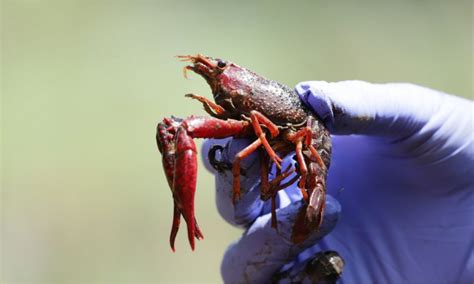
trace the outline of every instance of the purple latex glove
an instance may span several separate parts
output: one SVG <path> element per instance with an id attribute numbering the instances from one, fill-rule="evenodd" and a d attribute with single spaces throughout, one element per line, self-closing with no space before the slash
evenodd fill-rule
<path id="1" fill-rule="evenodd" d="M 326 122 L 333 134 L 333 156 L 328 178 L 328 192 L 337 198 L 343 209 L 340 220 L 334 230 L 320 241 L 315 236 L 314 243 L 284 268 L 291 271 L 292 279 L 305 278 L 300 265 L 320 250 L 336 250 L 346 260 L 346 266 L 339 283 L 472 283 L 474 278 L 474 175 L 473 102 L 425 88 L 409 84 L 373 84 L 357 81 L 348 81 L 339 83 L 307 82 L 298 84 L 296 89 L 305 103 Z M 243 274 L 254 261 L 253 255 L 246 250 L 237 250 L 235 245 L 231 245 L 224 259 L 222 269 L 224 281 L 238 283 L 247 281 Z M 224 185 L 228 178 L 217 174 L 218 205 L 227 202 L 218 194 L 230 190 Z M 237 206 L 221 213 L 228 220 L 235 223 L 237 212 L 245 212 Z M 259 277 L 259 269 L 244 275 L 252 281 L 268 282 L 271 276 Z M 271 257 L 265 258 L 264 263 L 282 262 L 287 259 L 288 254 L 281 256 L 271 253 Z M 267 212 L 261 208 L 249 208 L 259 212 L 252 214 L 246 213 L 250 220 Z M 257 241 L 249 237 L 247 232 L 237 244 Z M 256 221 L 251 227 L 252 232 L 266 229 Z M 249 178 L 248 184 L 257 182 L 259 177 Z"/>
<path id="2" fill-rule="evenodd" d="M 244 139 L 210 139 L 205 142 L 203 147 L 204 159 L 207 168 L 211 171 L 216 173 L 216 202 L 218 210 L 222 217 L 231 224 L 246 228 L 245 232 L 241 238 L 227 249 L 221 268 L 221 273 L 225 283 L 266 283 L 284 266 L 294 260 L 306 249 L 311 247 L 324 236 L 333 229 L 338 219 L 341 208 L 338 202 L 328 194 L 326 198 L 325 214 L 319 231 L 312 234 L 303 244 L 296 245 L 291 242 L 292 227 L 300 208 L 303 204 L 300 190 L 295 184 L 286 189 L 279 192 L 277 198 L 277 209 L 278 231 L 271 227 L 271 205 L 270 201 L 265 202 L 260 199 L 260 164 L 258 155 L 254 154 L 244 159 L 241 163 L 241 167 L 243 174 L 241 178 L 241 197 L 234 206 L 232 202 L 232 174 L 230 170 L 216 172 L 209 163 L 207 157 L 210 147 L 218 145 L 223 147 L 223 152 L 217 152 L 217 160 L 230 164 L 226 167 L 229 168 L 234 156 L 252 141 Z M 282 162 L 282 168 L 286 168 L 289 163 L 294 163 L 292 155 L 288 155 Z M 270 181 L 274 176 L 274 168 L 270 175 Z M 290 176 L 281 183 L 286 182 L 294 176 Z"/>

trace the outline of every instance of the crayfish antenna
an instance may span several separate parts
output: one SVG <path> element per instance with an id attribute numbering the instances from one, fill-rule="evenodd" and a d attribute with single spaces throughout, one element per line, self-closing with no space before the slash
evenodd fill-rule
<path id="1" fill-rule="evenodd" d="M 189 55 L 176 55 L 175 57 L 180 59 L 180 61 L 184 62 L 191 61 L 193 60 L 193 56 Z"/>

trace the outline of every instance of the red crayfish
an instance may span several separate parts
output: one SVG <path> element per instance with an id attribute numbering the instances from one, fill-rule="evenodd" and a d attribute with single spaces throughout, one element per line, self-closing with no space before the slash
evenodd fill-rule
<path id="1" fill-rule="evenodd" d="M 329 132 L 318 118 L 303 105 L 295 91 L 286 86 L 274 81 L 266 79 L 255 73 L 231 62 L 199 55 L 177 56 L 186 62 L 191 62 L 183 71 L 191 70 L 202 76 L 210 86 L 215 101 L 193 94 L 185 95 L 201 102 L 204 108 L 212 117 L 191 116 L 185 119 L 175 118 L 165 118 L 158 124 L 156 137 L 159 150 L 162 154 L 163 167 L 174 199 L 174 213 L 170 238 L 170 244 L 173 251 L 175 239 L 182 214 L 187 224 L 188 237 L 192 250 L 195 246 L 194 238 L 202 239 L 203 235 L 197 223 L 194 212 L 194 199 L 197 175 L 197 159 L 196 148 L 193 138 L 209 138 L 246 137 L 255 140 L 236 155 L 231 167 L 233 178 L 233 203 L 237 202 L 240 196 L 240 177 L 241 173 L 240 162 L 254 151 L 259 151 L 261 159 L 261 199 L 266 200 L 272 199 L 272 227 L 277 227 L 275 198 L 277 192 L 297 182 L 305 202 L 293 226 L 292 241 L 298 243 L 303 242 L 311 231 L 319 229 L 324 211 L 326 189 L 325 184 L 328 168 L 330 163 L 331 143 Z M 281 158 L 293 152 L 296 167 L 281 169 Z M 276 164 L 276 177 L 270 181 L 269 174 L 272 164 Z M 283 180 L 294 172 L 296 173 L 290 180 L 282 184 Z"/>

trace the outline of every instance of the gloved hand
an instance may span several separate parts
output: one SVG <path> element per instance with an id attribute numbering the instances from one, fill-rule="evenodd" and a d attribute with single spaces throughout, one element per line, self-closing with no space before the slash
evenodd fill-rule
<path id="1" fill-rule="evenodd" d="M 287 270 L 290 280 L 305 278 L 304 263 L 321 250 L 336 250 L 344 259 L 346 264 L 340 283 L 472 283 L 474 279 L 474 153 L 473 102 L 410 84 L 374 84 L 358 81 L 347 81 L 338 83 L 304 82 L 297 85 L 296 90 L 310 109 L 321 117 L 333 134 L 333 155 L 327 183 L 329 193 L 336 197 L 340 203 L 328 196 L 322 229 L 303 244 L 298 246 L 290 244 L 288 237 L 294 216 L 301 203 L 297 185 L 279 193 L 279 233 L 270 228 L 270 207 L 259 199 L 258 157 L 248 157 L 243 164 L 246 175 L 242 184 L 242 199 L 233 207 L 231 200 L 231 174 L 225 171 L 216 174 L 216 201 L 220 214 L 231 224 L 247 227 L 241 239 L 229 246 L 222 263 L 221 272 L 225 283 L 268 282 L 280 270 Z M 219 143 L 225 146 L 220 159 L 224 161 L 232 161 L 233 155 L 247 144 L 243 140 L 206 141 L 205 147 Z M 340 218 L 334 230 L 322 239 L 336 224 L 340 212 Z"/>

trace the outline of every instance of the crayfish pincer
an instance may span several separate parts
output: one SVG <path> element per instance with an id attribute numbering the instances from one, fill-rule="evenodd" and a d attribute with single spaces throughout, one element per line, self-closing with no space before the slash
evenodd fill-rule
<path id="1" fill-rule="evenodd" d="M 326 178 L 330 162 L 331 142 L 329 133 L 319 118 L 305 107 L 294 90 L 277 82 L 265 78 L 249 70 L 228 61 L 209 57 L 198 54 L 193 56 L 189 55 L 177 57 L 190 64 L 184 67 L 185 74 L 189 69 L 202 76 L 210 86 L 214 100 L 192 94 L 185 95 L 201 102 L 205 110 L 211 117 L 190 116 L 184 119 L 173 117 L 164 119 L 157 126 L 157 143 L 162 156 L 163 167 L 174 199 L 174 214 L 170 238 L 172 251 L 182 215 L 187 223 L 188 237 L 192 250 L 195 246 L 194 239 L 202 239 L 203 235 L 197 223 L 194 212 L 194 196 L 196 187 L 197 169 L 196 147 L 193 138 L 210 138 L 243 137 L 251 138 L 253 142 L 235 156 L 231 169 L 233 176 L 233 200 L 234 204 L 240 197 L 240 178 L 241 172 L 240 161 L 257 150 L 261 158 L 261 199 L 266 200 L 272 199 L 272 227 L 277 227 L 275 199 L 277 192 L 297 182 L 305 202 L 293 226 L 292 240 L 295 244 L 303 242 L 313 230 L 318 230 L 321 224 L 325 206 Z M 295 168 L 281 169 L 281 158 L 294 152 Z M 275 164 L 277 175 L 273 180 L 269 181 L 269 171 Z M 288 182 L 281 182 L 295 172 Z"/>

